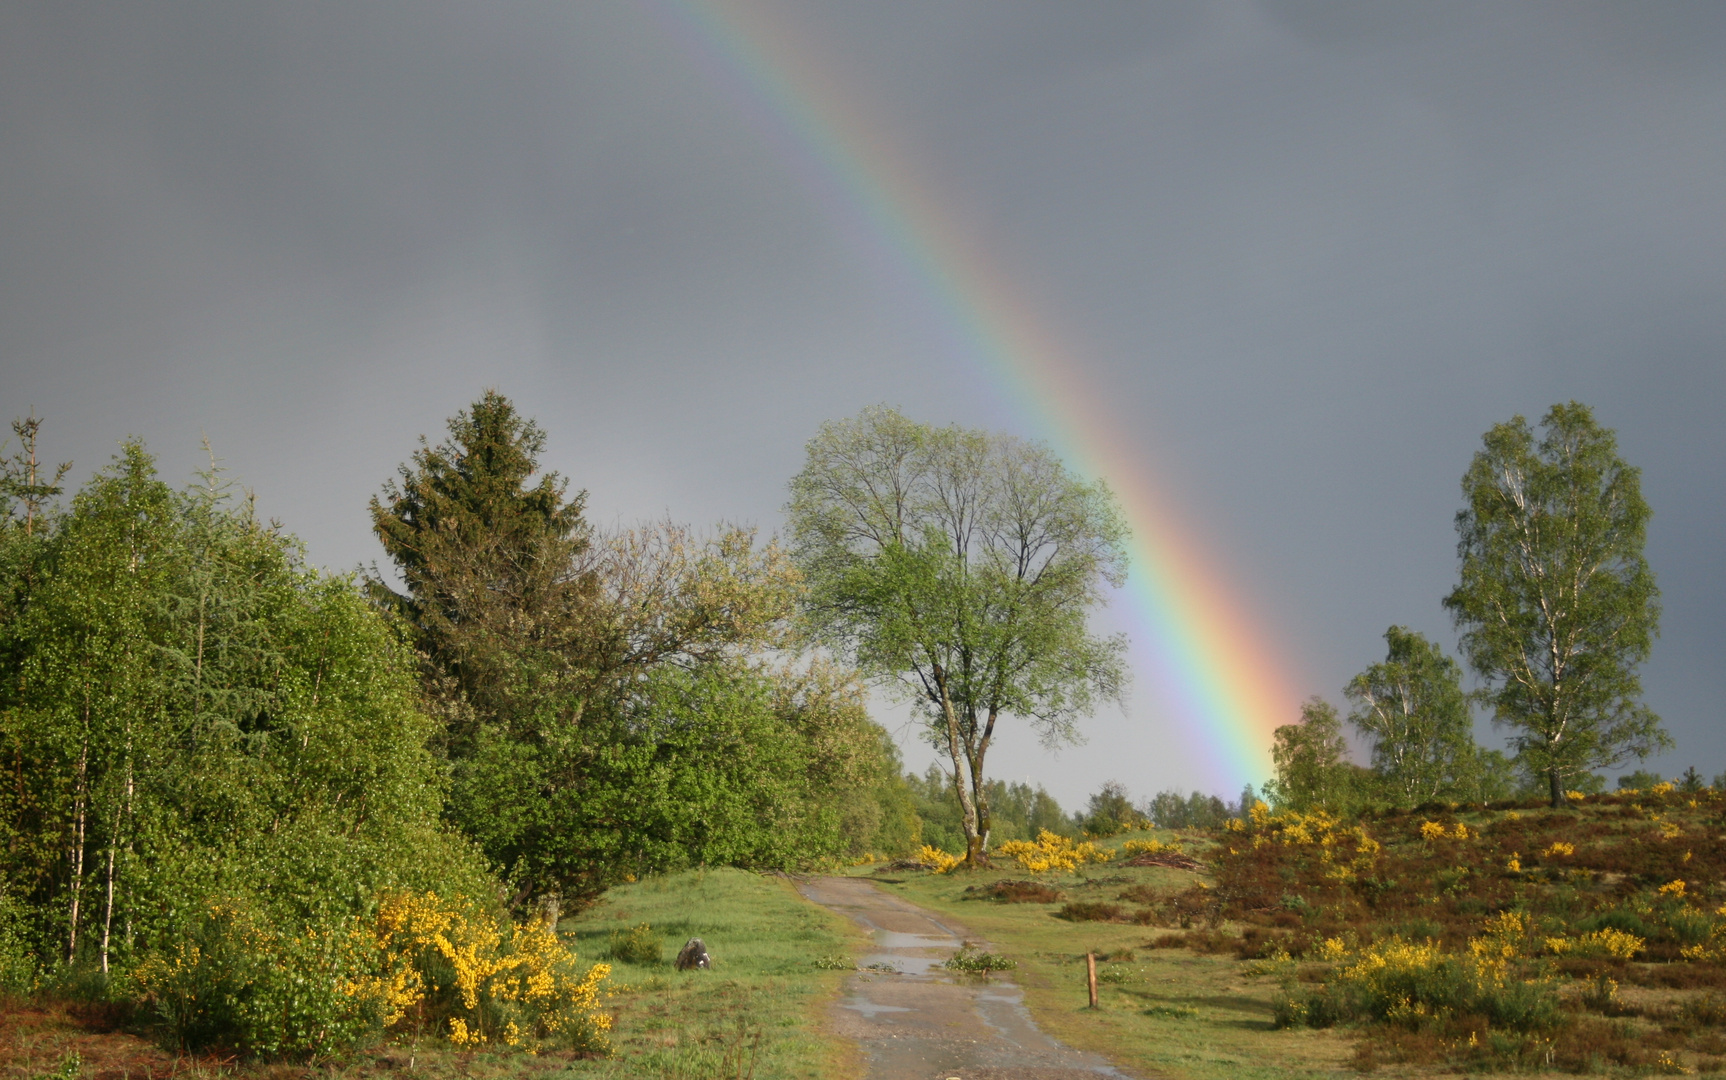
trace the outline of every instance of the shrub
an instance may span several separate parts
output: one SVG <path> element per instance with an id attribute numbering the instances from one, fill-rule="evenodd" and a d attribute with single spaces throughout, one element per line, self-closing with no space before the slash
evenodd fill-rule
<path id="1" fill-rule="evenodd" d="M 604 963 L 582 969 L 545 919 L 517 926 L 460 900 L 444 901 L 433 893 L 392 895 L 383 900 L 371 931 L 379 962 L 377 975 L 350 990 L 357 996 L 381 999 L 389 1009 L 385 1024 L 393 1025 L 409 1017 L 441 1023 L 455 1046 L 473 1047 L 498 1042 L 514 1046 L 534 1039 L 551 1039 L 581 1051 L 605 1050 L 610 1018 L 599 1011 L 600 988 L 612 969 Z"/>
<path id="2" fill-rule="evenodd" d="M 1625 960 L 1631 959 L 1635 954 L 1643 950 L 1646 943 L 1643 938 L 1614 929 L 1608 928 L 1570 938 L 1560 936 L 1545 938 L 1546 951 L 1553 955 Z"/>
<path id="3" fill-rule="evenodd" d="M 133 978 L 147 1007 L 158 1017 L 179 1049 L 230 1046 L 252 1057 L 343 1049 L 387 1024 L 388 995 L 354 991 L 370 973 L 373 949 L 357 926 L 315 925 L 279 929 L 246 904 L 212 904 L 173 951 L 149 957 L 134 969 Z"/>
<path id="4" fill-rule="evenodd" d="M 36 959 L 28 927 L 28 909 L 8 892 L 0 888 L 0 994 L 27 994 L 34 986 L 37 970 Z"/>
<path id="5" fill-rule="evenodd" d="M 1064 896 L 1059 890 L 1040 882 L 1016 880 L 1004 880 L 984 886 L 972 886 L 965 889 L 966 894 L 974 894 L 979 897 L 1010 903 L 1058 903 Z"/>
<path id="6" fill-rule="evenodd" d="M 1275 1004 L 1278 1025 L 1326 1027 L 1348 1020 L 1369 1019 L 1413 1029 L 1458 1013 L 1483 1016 L 1496 1025 L 1524 1032 L 1555 1026 L 1559 1018 L 1556 995 L 1546 985 L 1507 978 L 1501 961 L 1444 953 L 1436 943 L 1389 938 L 1364 950 L 1334 973 L 1318 991 L 1310 994 L 1284 993 Z"/>
<path id="7" fill-rule="evenodd" d="M 929 866 L 937 873 L 948 873 L 963 862 L 963 858 L 929 845 L 923 845 L 914 856 L 915 860 Z"/>
<path id="8" fill-rule="evenodd" d="M 987 974 L 996 970 L 1007 970 L 1017 967 L 1016 961 L 985 951 L 977 950 L 967 943 L 953 956 L 943 963 L 943 967 L 948 970 L 976 974 Z"/>
<path id="9" fill-rule="evenodd" d="M 440 1029 L 457 1047 L 551 1039 L 580 1050 L 603 1050 L 610 1019 L 598 1011 L 599 987 L 611 969 L 602 963 L 582 971 L 546 921 L 517 926 L 471 903 L 443 901 L 434 893 L 399 893 L 381 897 L 372 917 L 280 926 L 246 902 L 212 904 L 173 951 L 147 958 L 132 973 L 140 994 L 180 1048 L 226 1046 L 253 1057 L 341 1051 L 368 1035 L 402 1024 Z"/>
<path id="10" fill-rule="evenodd" d="M 1122 919 L 1124 913 L 1121 905 L 1103 902 L 1093 902 L 1073 901 L 1065 904 L 1055 913 L 1055 917 L 1070 921 L 1117 921 Z"/>
<path id="11" fill-rule="evenodd" d="M 610 936 L 610 953 L 615 960 L 640 966 L 653 966 L 663 963 L 663 944 L 661 936 L 646 922 L 627 930 L 613 932 Z"/>
<path id="12" fill-rule="evenodd" d="M 1178 843 L 1163 843 L 1155 839 L 1142 840 L 1138 839 L 1129 839 L 1121 844 L 1119 850 L 1122 855 L 1153 854 L 1167 852 L 1179 854 L 1183 852 L 1182 846 Z"/>
<path id="13" fill-rule="evenodd" d="M 1109 859 L 1109 854 L 1090 842 L 1079 843 L 1067 837 L 1057 835 L 1045 829 L 1040 832 L 1036 841 L 1010 841 L 1001 845 L 997 853 L 1014 859 L 1023 870 L 1034 873 L 1056 870 L 1075 871 L 1086 862 L 1103 862 Z"/>

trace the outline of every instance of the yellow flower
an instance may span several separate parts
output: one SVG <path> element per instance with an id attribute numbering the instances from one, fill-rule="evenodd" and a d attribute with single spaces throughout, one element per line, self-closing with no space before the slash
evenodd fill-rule
<path id="1" fill-rule="evenodd" d="M 1433 821 L 1425 821 L 1420 828 L 1420 832 L 1423 839 L 1430 841 L 1446 838 L 1446 829 L 1441 823 Z"/>
<path id="2" fill-rule="evenodd" d="M 1041 830 L 1035 842 L 1017 840 L 1003 843 L 997 852 L 1016 860 L 1023 870 L 1035 873 L 1056 869 L 1071 872 L 1086 862 L 1105 862 L 1111 855 L 1091 842 L 1077 843 L 1069 838 L 1058 835 L 1046 830 Z"/>
<path id="3" fill-rule="evenodd" d="M 1675 785 L 1669 781 L 1663 781 L 1656 784 L 1650 789 L 1650 793 L 1656 795 L 1665 795 L 1675 790 Z"/>
<path id="4" fill-rule="evenodd" d="M 1572 790 L 1564 792 L 1567 798 L 1574 801 L 1581 801 L 1586 799 L 1586 794 L 1582 792 Z"/>
<path id="5" fill-rule="evenodd" d="M 1660 894 L 1678 898 L 1684 897 L 1686 893 L 1686 882 L 1681 879 L 1676 879 L 1660 887 L 1658 891 Z"/>
<path id="6" fill-rule="evenodd" d="M 1616 959 L 1627 960 L 1643 949 L 1645 940 L 1637 936 L 1609 928 L 1572 938 L 1554 937 L 1545 939 L 1544 943 L 1548 952 L 1554 955 L 1574 954 L 1580 956 L 1604 957 Z"/>
<path id="7" fill-rule="evenodd" d="M 916 861 L 924 863 L 933 867 L 936 873 L 948 873 L 963 861 L 962 857 L 952 855 L 942 850 L 929 845 L 923 845 L 915 855 Z"/>
<path id="8" fill-rule="evenodd" d="M 1342 938 L 1325 938 L 1321 943 L 1318 950 L 1320 959 L 1333 962 L 1342 960 L 1347 954 L 1347 948 Z"/>
<path id="9" fill-rule="evenodd" d="M 1517 873 L 1521 872 L 1521 867 L 1519 853 L 1513 853 L 1507 862 L 1506 867 L 1507 871 L 1513 873 Z"/>
<path id="10" fill-rule="evenodd" d="M 1573 844 L 1563 841 L 1556 841 L 1543 852 L 1545 857 L 1564 856 L 1574 855 L 1575 851 Z"/>

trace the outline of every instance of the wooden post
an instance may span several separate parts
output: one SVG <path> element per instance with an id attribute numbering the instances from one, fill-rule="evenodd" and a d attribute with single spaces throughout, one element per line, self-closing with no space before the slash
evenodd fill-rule
<path id="1" fill-rule="evenodd" d="M 1096 960 L 1094 952 L 1087 952 L 1086 956 L 1087 970 L 1087 979 L 1089 1002 L 1089 1008 L 1095 1011 L 1098 1007 Z"/>

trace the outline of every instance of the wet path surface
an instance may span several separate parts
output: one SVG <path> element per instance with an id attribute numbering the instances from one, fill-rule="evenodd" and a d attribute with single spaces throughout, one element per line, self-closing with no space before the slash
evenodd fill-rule
<path id="1" fill-rule="evenodd" d="M 985 981 L 951 975 L 939 966 L 967 940 L 982 944 L 953 922 L 891 894 L 860 878 L 817 878 L 799 886 L 804 896 L 857 922 L 873 938 L 870 952 L 859 959 L 859 967 L 883 966 L 895 972 L 861 971 L 848 978 L 836 1010 L 836 1028 L 841 1035 L 858 1041 L 867 1057 L 869 1080 L 1095 1080 L 1128 1077 L 1102 1058 L 1066 1047 L 1038 1030 L 1024 1006 L 1020 989 L 1000 973 Z"/>

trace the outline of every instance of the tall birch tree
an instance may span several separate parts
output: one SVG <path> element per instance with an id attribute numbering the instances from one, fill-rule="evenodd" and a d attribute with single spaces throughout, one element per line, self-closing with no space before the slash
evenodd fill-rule
<path id="1" fill-rule="evenodd" d="M 1488 431 L 1462 482 L 1465 504 L 1456 517 L 1461 565 L 1460 582 L 1444 601 L 1460 630 L 1463 652 L 1483 681 L 1497 722 L 1511 728 L 1521 767 L 1547 780 L 1552 806 L 1560 805 L 1565 778 L 1593 769 L 1611 767 L 1671 745 L 1658 717 L 1642 701 L 1638 666 L 1648 657 L 1660 615 L 1656 581 L 1643 552 L 1650 509 L 1640 491 L 1640 472 L 1620 458 L 1614 432 L 1599 425 L 1588 407 L 1573 401 L 1550 408 L 1537 435 L 1521 415 Z"/>
<path id="2" fill-rule="evenodd" d="M 1349 682 L 1344 692 L 1355 706 L 1348 719 L 1356 729 L 1373 740 L 1373 765 L 1389 795 L 1404 806 L 1413 806 L 1469 788 L 1479 765 L 1466 692 L 1461 688 L 1461 667 L 1425 636 L 1401 626 L 1391 626 L 1384 635 L 1388 647 L 1385 661 L 1372 665 Z"/>

